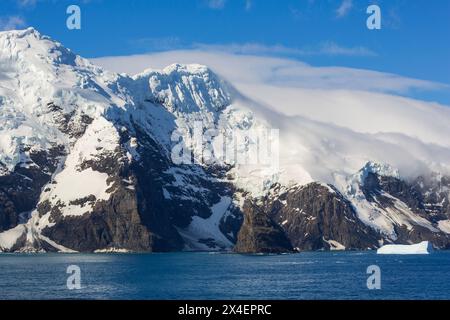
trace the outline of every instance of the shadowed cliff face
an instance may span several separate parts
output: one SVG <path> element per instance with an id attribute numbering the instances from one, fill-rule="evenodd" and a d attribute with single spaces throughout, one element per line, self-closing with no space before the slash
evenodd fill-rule
<path id="1" fill-rule="evenodd" d="M 186 240 L 179 232 L 189 227 L 195 216 L 207 219 L 213 215 L 211 208 L 224 196 L 234 198 L 238 191 L 231 182 L 224 180 L 229 168 L 214 167 L 206 168 L 196 165 L 178 166 L 173 164 L 166 150 L 138 123 L 134 123 L 124 130 L 122 123 L 115 124 L 121 138 L 112 152 L 103 152 L 100 146 L 96 158 L 81 162 L 77 165 L 79 170 L 91 169 L 107 175 L 109 196 L 107 200 L 98 199 L 93 195 L 79 198 L 69 203 L 84 208 L 92 207 L 88 214 L 73 216 L 62 214 L 66 205 L 57 202 L 52 204 L 49 200 L 38 202 L 42 192 L 46 193 L 51 186 L 58 183 L 51 180 L 53 175 L 63 168 L 67 151 L 62 147 L 56 147 L 46 152 L 34 152 L 27 150 L 30 159 L 18 165 L 12 173 L 0 177 L 0 231 L 9 230 L 26 221 L 30 211 L 37 207 L 40 219 L 49 214 L 49 225 L 42 228 L 41 235 L 57 244 L 72 250 L 88 252 L 110 248 L 149 252 L 181 251 L 186 247 Z M 275 253 L 308 250 L 331 250 L 372 249 L 389 240 L 383 235 L 361 222 L 351 202 L 332 186 L 318 183 L 288 188 L 274 184 L 266 196 L 255 199 L 248 193 L 241 209 L 234 205 L 229 207 L 220 220 L 219 229 L 234 246 L 234 251 L 242 253 Z M 360 186 L 365 199 L 383 209 L 398 210 L 398 201 L 404 203 L 409 210 L 429 223 L 429 227 L 418 224 L 411 226 L 400 224 L 395 225 L 396 243 L 409 243 L 429 240 L 438 248 L 449 248 L 450 237 L 436 228 L 438 222 L 450 218 L 448 193 L 450 180 L 445 177 L 438 181 L 420 178 L 409 183 L 398 178 L 369 173 Z M 60 249 L 44 238 L 34 238 L 31 244 L 24 233 L 31 230 L 28 225 L 9 251 L 32 250 L 58 251 Z M 73 122 L 73 117 L 58 117 L 61 121 L 68 120 L 70 125 L 59 121 L 62 132 L 73 139 L 72 145 L 85 134 L 92 121 L 84 117 L 83 123 L 79 125 Z M 206 244 L 211 251 L 227 249 L 217 244 L 214 238 L 199 238 L 193 241 Z M 136 151 L 140 156 L 130 161 L 127 146 L 132 138 L 137 141 Z M 52 104 L 52 112 L 59 113 L 61 109 Z M 174 170 L 180 170 L 183 174 L 174 175 Z M 38 228 L 40 221 L 33 226 Z"/>
<path id="2" fill-rule="evenodd" d="M 422 194 L 418 187 L 417 182 L 409 183 L 393 177 L 385 177 L 374 174 L 369 174 L 364 181 L 363 189 L 366 199 L 392 214 L 405 214 L 402 207 L 398 208 L 398 200 L 410 205 L 410 210 L 419 217 L 423 217 L 425 224 L 421 226 L 420 221 L 410 226 L 408 221 L 399 221 L 394 227 L 397 238 L 393 240 L 366 225 L 360 221 L 354 207 L 341 193 L 331 186 L 315 183 L 286 189 L 276 185 L 272 188 L 269 195 L 253 202 L 249 201 L 244 206 L 244 213 L 245 219 L 237 240 L 235 251 L 240 252 L 283 252 L 288 251 L 292 248 L 297 251 L 308 250 L 345 250 L 372 249 L 379 247 L 381 243 L 390 242 L 407 244 L 420 242 L 426 240 L 430 241 L 438 248 L 450 248 L 450 237 L 430 222 L 447 219 L 446 197 L 437 197 L 442 205 L 431 205 L 423 199 L 431 197 L 429 193 Z"/>
<path id="3" fill-rule="evenodd" d="M 234 251 L 241 253 L 274 253 L 289 252 L 293 251 L 291 244 L 280 226 L 270 218 L 270 216 L 260 207 L 251 200 L 246 200 L 243 207 L 244 221 L 239 233 Z"/>
<path id="4" fill-rule="evenodd" d="M 294 189 L 282 195 L 272 202 L 272 206 L 271 213 L 274 218 L 284 229 L 293 246 L 299 250 L 340 249 L 360 249 L 375 248 L 378 243 L 378 237 L 375 232 L 361 222 L 358 218 L 351 204 L 336 190 L 330 187 L 315 183 L 312 183 L 305 186 Z"/>
<path id="5" fill-rule="evenodd" d="M 410 183 L 397 178 L 381 176 L 374 174 L 369 174 L 366 178 L 363 188 L 363 192 L 368 200 L 376 203 L 382 208 L 396 210 L 396 202 L 399 200 L 406 204 L 409 210 L 431 224 L 429 226 L 417 224 L 413 226 L 399 225 L 395 227 L 395 231 L 398 236 L 397 243 L 417 243 L 426 240 L 431 242 L 437 248 L 450 248 L 450 235 L 445 233 L 438 229 L 438 222 L 449 219 L 448 209 L 450 184 L 447 176 L 440 179 L 426 179 L 419 177 Z"/>
<path id="6" fill-rule="evenodd" d="M 293 248 L 299 251 L 305 250 L 354 249 L 360 249 L 375 248 L 378 244 L 378 238 L 376 233 L 357 219 L 355 212 L 350 203 L 340 194 L 329 187 L 314 183 L 301 187 L 296 187 L 286 191 L 275 188 L 271 196 L 265 197 L 259 205 L 249 205 L 244 209 L 245 221 L 238 238 L 236 250 L 242 252 L 258 252 L 262 250 L 268 251 L 264 246 L 280 247 L 287 251 Z M 265 240 L 260 242 L 255 241 L 248 243 L 248 237 L 256 233 L 261 238 Z"/>
<path id="7" fill-rule="evenodd" d="M 174 165 L 162 146 L 137 123 L 125 131 L 122 127 L 120 140 L 114 152 L 101 152 L 97 158 L 79 164 L 81 170 L 91 169 L 95 171 L 107 174 L 110 194 L 108 201 L 97 199 L 92 195 L 70 203 L 82 207 L 92 206 L 92 210 L 87 214 L 79 216 L 67 216 L 62 213 L 63 205 L 52 205 L 47 201 L 42 202 L 37 206 L 41 217 L 49 213 L 51 225 L 44 228 L 41 234 L 62 246 L 76 251 L 89 252 L 109 248 L 151 252 L 182 251 L 186 244 L 177 229 L 188 228 L 194 215 L 207 219 L 212 215 L 211 207 L 225 195 L 231 196 L 231 184 L 219 180 L 225 172 L 213 167 L 207 172 L 197 165 L 181 167 Z M 239 229 L 241 219 L 240 210 L 235 209 L 235 213 L 221 220 L 220 226 L 233 242 Z M 127 160 L 127 151 L 125 147 L 132 136 L 138 141 L 136 152 L 140 156 L 131 162 Z M 182 178 L 185 184 L 174 187 L 168 187 L 177 180 L 170 171 L 176 168 L 184 171 Z M 186 197 L 186 189 L 193 186 L 204 191 L 200 194 L 192 193 L 192 198 Z M 198 239 L 198 241 L 207 241 L 213 251 L 216 247 L 215 239 Z M 45 250 L 49 250 L 42 240 L 37 240 L 33 245 L 40 249 L 46 246 Z M 163 194 L 166 187 L 170 192 L 170 196 Z"/>
<path id="8" fill-rule="evenodd" d="M 46 152 L 44 151 L 22 150 L 27 156 L 27 160 L 17 165 L 14 171 L 4 175 L 0 175 L 0 232 L 8 230 L 25 221 L 29 218 L 29 214 L 36 206 L 44 186 L 50 181 L 52 173 L 56 170 L 59 160 L 65 154 L 64 147 L 56 147 Z"/>

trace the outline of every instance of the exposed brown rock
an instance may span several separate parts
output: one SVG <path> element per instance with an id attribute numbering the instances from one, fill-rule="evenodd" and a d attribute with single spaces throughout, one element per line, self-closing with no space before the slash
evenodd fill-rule
<path id="1" fill-rule="evenodd" d="M 244 221 L 237 238 L 237 242 L 234 251 L 240 253 L 276 253 L 289 252 L 293 251 L 291 244 L 282 229 L 257 205 L 251 200 L 246 200 L 243 207 Z"/>

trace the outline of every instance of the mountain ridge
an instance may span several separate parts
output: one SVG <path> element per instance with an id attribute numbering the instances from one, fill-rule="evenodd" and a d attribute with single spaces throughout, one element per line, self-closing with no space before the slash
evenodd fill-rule
<path id="1" fill-rule="evenodd" d="M 447 223 L 450 219 L 450 179 L 445 175 L 430 180 L 420 176 L 403 180 L 399 169 L 367 158 L 370 154 L 366 140 L 357 141 L 368 154 L 346 163 L 341 153 L 348 147 L 342 141 L 351 133 L 305 119 L 286 119 L 271 113 L 268 118 L 263 116 L 257 102 L 243 99 L 233 87 L 205 66 L 174 64 L 162 70 L 147 70 L 133 77 L 112 73 L 95 66 L 30 27 L 24 31 L 0 32 L 0 43 L 4 49 L 0 57 L 0 120 L 0 229 L 0 251 L 76 251 L 87 252 L 112 251 L 234 250 L 241 252 L 274 252 L 300 250 L 362 249 L 375 248 L 384 243 L 430 240 L 439 248 L 448 248 L 450 241 Z M 271 163 L 242 164 L 235 161 L 240 154 L 245 154 L 255 144 L 250 135 L 255 131 L 270 132 L 274 126 L 280 130 L 281 149 L 279 167 Z M 208 151 L 207 147 L 220 145 L 224 141 L 236 144 L 230 159 L 216 148 Z M 197 142 L 193 136 L 199 127 L 202 134 L 208 131 L 214 132 L 210 141 Z M 176 144 L 187 153 L 180 164 L 174 154 Z M 320 158 L 327 153 L 330 159 L 325 172 L 314 171 L 328 160 Z M 350 168 L 337 172 L 340 163 Z M 339 140 L 328 140 L 337 132 Z M 314 159 L 321 161 L 314 166 L 310 162 Z M 381 146 L 388 146 L 385 142 L 376 141 Z"/>

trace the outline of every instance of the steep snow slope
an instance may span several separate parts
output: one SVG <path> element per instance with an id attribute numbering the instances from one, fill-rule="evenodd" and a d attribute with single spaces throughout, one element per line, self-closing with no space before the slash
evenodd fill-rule
<path id="1" fill-rule="evenodd" d="M 117 96 L 109 86 L 112 82 L 117 80 L 117 75 L 105 72 L 100 68 L 93 65 L 47 37 L 43 36 L 33 28 L 21 31 L 0 32 L 0 71 L 2 75 L 0 82 L 1 107 L 0 112 L 1 125 L 0 130 L 0 161 L 10 170 L 22 160 L 20 146 L 31 146 L 36 149 L 46 150 L 57 143 L 66 145 L 72 140 L 68 136 L 62 133 L 60 120 L 65 117 L 85 115 L 94 118 L 105 112 L 110 105 L 124 106 L 125 102 Z M 58 115 L 49 111 L 53 106 L 58 109 Z"/>
<path id="2" fill-rule="evenodd" d="M 358 216 L 361 221 L 382 233 L 392 240 L 397 240 L 397 235 L 395 229 L 396 226 L 404 226 L 411 230 L 414 225 L 420 225 L 432 231 L 437 232 L 436 228 L 427 220 L 415 214 L 407 204 L 384 191 L 380 192 L 379 196 L 389 198 L 391 201 L 389 207 L 379 201 L 371 201 L 368 196 L 365 187 L 367 187 L 369 175 L 384 177 L 400 178 L 399 171 L 388 165 L 368 162 L 359 172 L 346 178 L 346 180 L 337 185 L 346 196 L 353 203 L 357 210 Z"/>
<path id="3" fill-rule="evenodd" d="M 92 210 L 92 203 L 86 205 L 74 204 L 77 200 L 95 196 L 95 200 L 108 200 L 110 195 L 109 189 L 111 185 L 108 180 L 108 174 L 103 172 L 95 171 L 91 167 L 85 168 L 81 167 L 82 164 L 93 160 L 101 160 L 97 158 L 106 153 L 114 153 L 120 142 L 119 134 L 112 124 L 100 116 L 88 127 L 85 133 L 75 144 L 65 160 L 63 169 L 55 175 L 51 185 L 45 190 L 39 202 L 44 202 L 48 200 L 52 205 L 57 205 L 62 207 L 61 211 L 63 215 L 81 215 Z"/>

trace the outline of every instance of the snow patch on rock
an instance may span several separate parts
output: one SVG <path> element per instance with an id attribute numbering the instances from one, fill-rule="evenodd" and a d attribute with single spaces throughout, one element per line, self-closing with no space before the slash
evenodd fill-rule
<path id="1" fill-rule="evenodd" d="M 232 202 L 231 198 L 223 196 L 220 201 L 211 208 L 212 214 L 210 217 L 205 219 L 197 216 L 194 216 L 191 223 L 187 228 L 183 229 L 177 228 L 180 234 L 186 242 L 186 250 L 202 250 L 206 251 L 217 250 L 217 248 L 223 249 L 230 249 L 233 245 L 221 231 L 219 227 L 222 219 L 226 214 Z M 206 243 L 198 240 L 213 240 L 213 246 L 208 246 Z"/>
<path id="2" fill-rule="evenodd" d="M 438 221 L 438 228 L 442 231 L 448 234 L 450 234 L 450 220 L 440 220 L 442 221 Z"/>
<path id="3" fill-rule="evenodd" d="M 22 225 L 19 225 L 14 228 L 0 233 L 0 252 L 2 251 L 9 250 L 14 246 L 19 238 L 26 232 L 26 228 Z"/>

